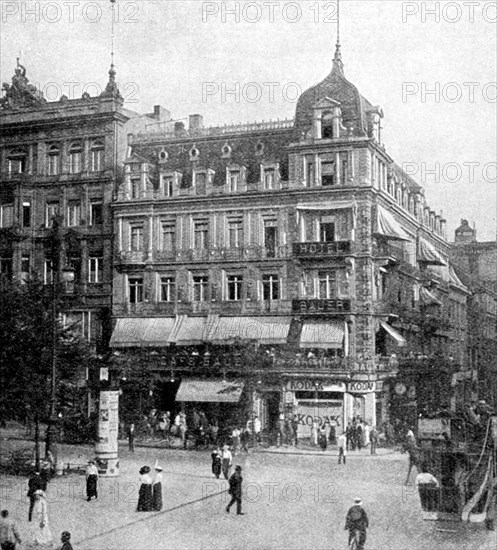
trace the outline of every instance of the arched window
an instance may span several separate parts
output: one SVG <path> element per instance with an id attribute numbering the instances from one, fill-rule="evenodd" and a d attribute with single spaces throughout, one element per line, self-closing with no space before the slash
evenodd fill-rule
<path id="1" fill-rule="evenodd" d="M 27 153 L 23 150 L 15 150 L 10 153 L 8 157 L 8 169 L 9 175 L 24 173 L 27 171 Z"/>
<path id="2" fill-rule="evenodd" d="M 73 142 L 69 148 L 69 174 L 75 174 L 80 173 L 82 169 L 82 146 L 80 142 Z"/>
<path id="3" fill-rule="evenodd" d="M 104 166 L 104 145 L 102 141 L 95 141 L 92 145 L 90 151 L 90 168 L 92 172 L 98 172 L 103 170 Z"/>
<path id="4" fill-rule="evenodd" d="M 48 166 L 48 175 L 58 175 L 60 170 L 60 150 L 57 145 L 53 145 L 49 147 L 47 156 Z"/>
<path id="5" fill-rule="evenodd" d="M 321 132 L 322 136 L 322 139 L 333 139 L 333 112 L 325 112 L 322 116 L 322 128 Z"/>

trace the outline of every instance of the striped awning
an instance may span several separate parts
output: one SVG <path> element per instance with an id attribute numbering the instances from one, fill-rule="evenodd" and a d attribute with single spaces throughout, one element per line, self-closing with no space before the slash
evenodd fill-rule
<path id="1" fill-rule="evenodd" d="M 405 346 L 407 342 L 406 341 L 404 337 L 393 327 L 387 323 L 385 322 L 380 322 L 381 327 L 393 338 L 399 347 L 401 347 Z"/>
<path id="2" fill-rule="evenodd" d="M 428 265 L 439 266 L 446 266 L 447 264 L 443 257 L 430 242 L 420 236 L 418 244 L 418 261 Z"/>
<path id="3" fill-rule="evenodd" d="M 420 289 L 419 293 L 421 301 L 426 305 L 442 305 L 442 303 L 434 294 L 424 287 L 420 287 Z"/>
<path id="4" fill-rule="evenodd" d="M 200 345 L 206 341 L 207 337 L 207 317 L 189 317 L 185 315 L 182 315 L 178 317 L 176 325 L 170 336 L 171 341 L 179 345 Z"/>
<path id="5" fill-rule="evenodd" d="M 118 319 L 111 338 L 110 345 L 111 348 L 139 347 L 158 347 L 167 346 L 175 323 L 176 317 L 154 317 L 152 318 L 122 318 Z"/>
<path id="6" fill-rule="evenodd" d="M 208 338 L 210 342 L 218 344 L 227 343 L 231 340 L 238 338 L 245 340 L 254 340 L 261 344 L 286 344 L 291 322 L 291 317 L 246 317 L 219 317 L 211 329 Z"/>
<path id="7" fill-rule="evenodd" d="M 356 203 L 353 201 L 339 201 L 329 202 L 323 201 L 321 202 L 300 204 L 296 205 L 296 210 L 319 211 L 331 211 L 336 210 L 351 209 L 356 207 Z"/>
<path id="8" fill-rule="evenodd" d="M 335 349 L 343 349 L 344 345 L 345 327 L 344 323 L 340 321 L 329 321 L 325 322 L 313 321 L 306 321 L 303 325 L 300 340 L 300 348 L 312 348 Z"/>
<path id="9" fill-rule="evenodd" d="M 376 226 L 376 234 L 382 235 L 382 236 L 392 240 L 410 241 L 412 239 L 409 235 L 403 228 L 398 221 L 396 221 L 392 214 L 382 207 L 378 205 L 377 209 Z"/>
<path id="10" fill-rule="evenodd" d="M 227 381 L 220 379 L 201 379 L 191 378 L 182 380 L 176 396 L 176 401 L 183 402 L 208 402 L 231 403 L 238 403 L 244 386 L 244 382 L 239 380 L 231 380 Z"/>

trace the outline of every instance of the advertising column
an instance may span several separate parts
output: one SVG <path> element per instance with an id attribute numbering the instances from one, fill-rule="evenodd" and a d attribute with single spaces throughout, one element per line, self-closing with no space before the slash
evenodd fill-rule
<path id="1" fill-rule="evenodd" d="M 100 475 L 111 477 L 119 475 L 118 442 L 118 429 L 119 425 L 118 418 L 118 411 L 119 391 L 100 391 L 98 434 L 98 440 L 96 444 L 96 455 L 97 465 Z"/>

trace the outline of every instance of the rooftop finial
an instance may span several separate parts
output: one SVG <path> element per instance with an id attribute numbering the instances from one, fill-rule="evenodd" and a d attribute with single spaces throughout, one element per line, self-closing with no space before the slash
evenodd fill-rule
<path id="1" fill-rule="evenodd" d="M 112 7 L 111 38 L 111 64 L 109 72 L 109 80 L 104 91 L 100 96 L 116 96 L 120 97 L 120 95 L 116 81 L 116 72 L 114 64 L 114 40 L 115 18 L 115 4 L 117 0 L 110 0 Z"/>
<path id="2" fill-rule="evenodd" d="M 333 68 L 343 74 L 343 63 L 341 54 L 340 35 L 340 0 L 337 0 L 337 39 L 334 59 L 333 60 Z"/>

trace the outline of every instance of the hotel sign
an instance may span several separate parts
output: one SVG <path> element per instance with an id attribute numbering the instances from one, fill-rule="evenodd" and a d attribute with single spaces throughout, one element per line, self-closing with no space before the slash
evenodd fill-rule
<path id="1" fill-rule="evenodd" d="M 318 313 L 336 313 L 349 312 L 351 309 L 351 299 L 311 299 L 309 300 L 292 300 L 292 312 L 301 314 Z"/>
<path id="2" fill-rule="evenodd" d="M 324 257 L 329 256 L 349 254 L 351 250 L 351 241 L 337 241 L 335 242 L 313 242 L 293 243 L 293 255 L 297 257 Z"/>

